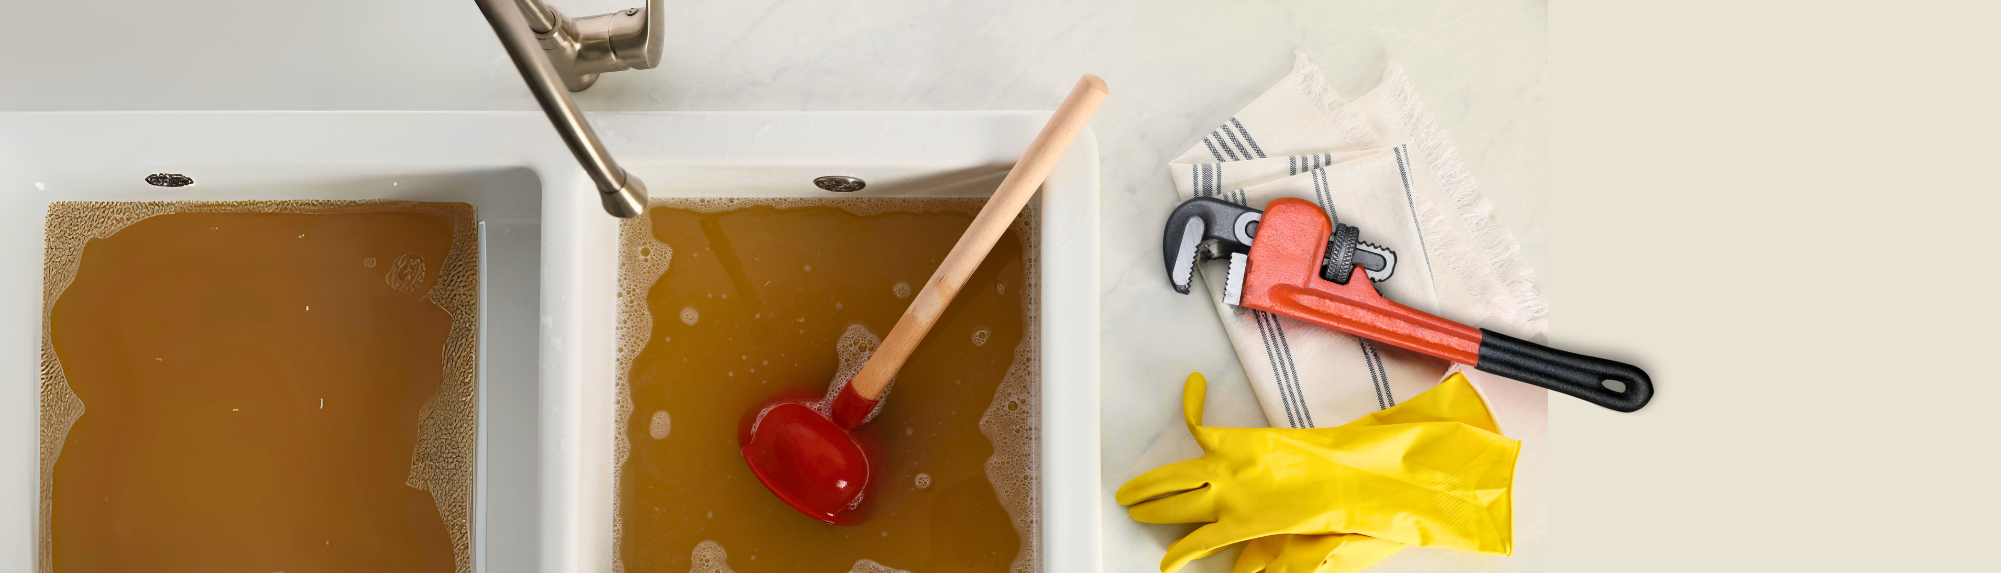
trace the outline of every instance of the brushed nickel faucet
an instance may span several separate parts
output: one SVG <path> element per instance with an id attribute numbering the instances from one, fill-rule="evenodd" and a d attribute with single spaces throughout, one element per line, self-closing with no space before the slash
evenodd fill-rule
<path id="1" fill-rule="evenodd" d="M 475 0 L 553 126 L 598 188 L 604 209 L 613 216 L 630 219 L 644 212 L 649 198 L 643 182 L 617 165 L 566 91 L 581 91 L 593 85 L 599 74 L 630 69 L 651 69 L 659 63 L 664 43 L 662 0 L 647 0 L 646 6 L 572 20 L 539 0 Z"/>

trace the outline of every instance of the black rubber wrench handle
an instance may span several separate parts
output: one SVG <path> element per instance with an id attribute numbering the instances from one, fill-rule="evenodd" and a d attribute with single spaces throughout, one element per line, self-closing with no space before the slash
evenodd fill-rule
<path id="1" fill-rule="evenodd" d="M 1558 350 L 1481 328 L 1477 369 L 1566 394 L 1609 409 L 1621 412 L 1633 412 L 1645 406 L 1652 398 L 1654 390 L 1649 377 L 1639 368 L 1625 363 Z M 1615 381 L 1624 386 L 1622 390 L 1613 390 L 1606 381 Z"/>

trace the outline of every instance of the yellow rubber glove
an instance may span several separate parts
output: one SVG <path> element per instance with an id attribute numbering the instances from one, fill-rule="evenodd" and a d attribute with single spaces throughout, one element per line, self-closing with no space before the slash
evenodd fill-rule
<path id="1" fill-rule="evenodd" d="M 1470 418 L 1491 429 L 1491 417 L 1469 383 L 1459 376 L 1407 402 L 1340 427 L 1324 429 L 1214 428 L 1200 426 L 1207 381 L 1192 373 L 1184 390 L 1184 417 L 1206 456 L 1154 469 L 1123 485 L 1115 496 L 1135 520 L 1150 523 L 1209 523 L 1170 546 L 1161 571 L 1172 573 L 1191 560 L 1209 556 L 1239 542 L 1272 535 L 1355 533 L 1403 544 L 1494 554 L 1511 552 L 1510 485 L 1519 442 L 1456 419 Z"/>
<path id="2" fill-rule="evenodd" d="M 1257 538 L 1247 542 L 1233 569 L 1233 573 L 1352 573 L 1370 566 L 1403 548 L 1404 544 L 1359 534 L 1306 535 L 1282 534 Z M 1456 421 L 1499 434 L 1499 429 L 1485 403 L 1471 387 L 1464 375 L 1455 372 L 1437 386 L 1414 399 L 1347 424 L 1341 427 L 1439 421 Z"/>

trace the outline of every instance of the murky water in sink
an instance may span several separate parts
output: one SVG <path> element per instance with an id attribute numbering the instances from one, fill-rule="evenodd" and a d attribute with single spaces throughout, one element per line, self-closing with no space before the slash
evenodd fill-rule
<path id="1" fill-rule="evenodd" d="M 44 560 L 56 571 L 470 571 L 467 510 L 474 465 L 478 262 L 472 207 L 458 203 L 362 202 L 262 202 L 254 203 L 56 203 L 50 213 L 44 341 Z"/>
<path id="2" fill-rule="evenodd" d="M 743 414 L 782 390 L 822 391 L 839 369 L 858 369 L 862 355 L 843 357 L 837 346 L 866 346 L 890 328 L 983 203 L 982 199 L 876 199 L 828 200 L 685 200 L 658 202 L 648 216 L 626 226 L 622 285 L 625 316 L 621 369 L 626 379 L 617 502 L 618 562 L 624 573 L 706 571 L 839 573 L 845 571 L 1023 572 L 1037 569 L 1035 463 L 1035 281 L 1032 212 L 1024 215 L 999 243 L 900 373 L 881 414 L 862 430 L 883 441 L 886 465 L 869 497 L 875 512 L 864 524 L 843 527 L 816 522 L 785 505 L 760 485 L 739 455 L 736 432 Z"/>

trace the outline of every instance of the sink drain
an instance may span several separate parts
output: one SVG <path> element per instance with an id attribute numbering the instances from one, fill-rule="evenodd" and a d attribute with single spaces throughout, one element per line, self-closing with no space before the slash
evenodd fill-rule
<path id="1" fill-rule="evenodd" d="M 847 176 L 823 176 L 813 180 L 816 186 L 827 191 L 842 193 L 859 191 L 866 187 L 866 182 L 858 178 Z"/>
<path id="2" fill-rule="evenodd" d="M 156 173 L 146 177 L 145 180 L 148 184 L 163 187 L 180 187 L 192 185 L 195 181 L 191 178 L 182 174 L 170 173 Z"/>

